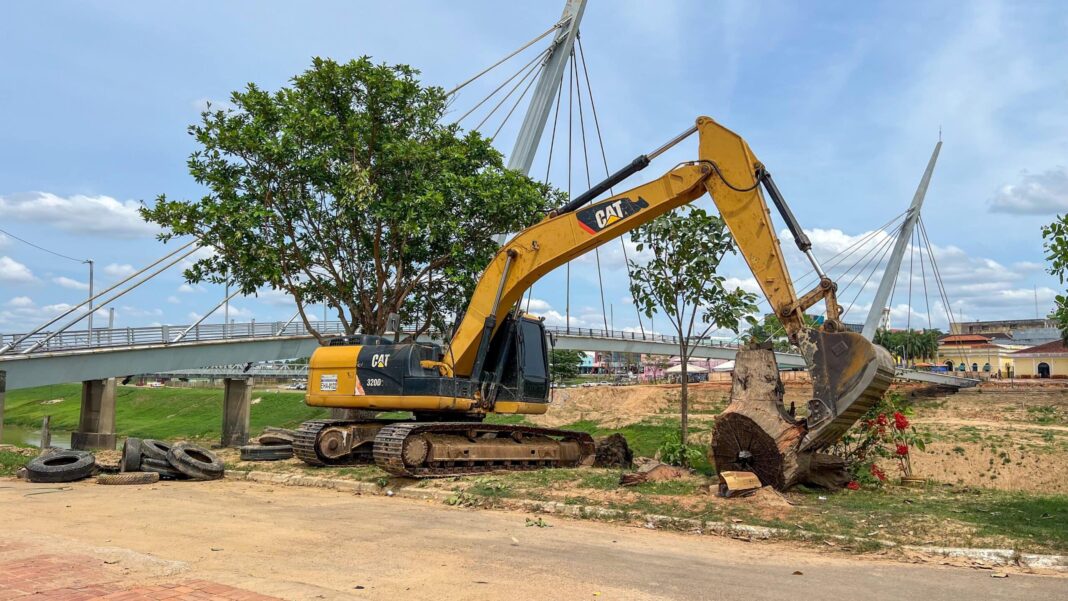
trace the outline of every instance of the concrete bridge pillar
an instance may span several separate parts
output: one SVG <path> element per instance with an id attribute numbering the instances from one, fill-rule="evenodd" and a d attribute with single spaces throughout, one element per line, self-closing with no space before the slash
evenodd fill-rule
<path id="1" fill-rule="evenodd" d="M 250 411 L 253 381 L 251 377 L 241 378 L 224 378 L 223 418 L 221 444 L 224 447 L 234 447 L 248 444 L 250 424 Z"/>
<path id="2" fill-rule="evenodd" d="M 71 434 L 71 448 L 80 450 L 99 449 L 116 449 L 115 425 L 116 421 L 115 404 L 116 378 L 109 378 L 100 380 L 90 380 L 82 382 L 82 392 L 79 430 Z"/>

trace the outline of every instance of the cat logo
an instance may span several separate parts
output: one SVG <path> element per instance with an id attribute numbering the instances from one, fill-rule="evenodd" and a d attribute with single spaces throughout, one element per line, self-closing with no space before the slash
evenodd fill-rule
<path id="1" fill-rule="evenodd" d="M 373 354 L 371 361 L 371 367 L 376 368 L 387 368 L 390 355 L 386 353 L 381 354 Z"/>
<path id="2" fill-rule="evenodd" d="M 592 205 L 578 212 L 577 216 L 580 226 L 591 234 L 596 234 L 608 226 L 632 215 L 649 206 L 646 200 L 639 197 L 637 202 L 624 198 L 603 201 Z"/>

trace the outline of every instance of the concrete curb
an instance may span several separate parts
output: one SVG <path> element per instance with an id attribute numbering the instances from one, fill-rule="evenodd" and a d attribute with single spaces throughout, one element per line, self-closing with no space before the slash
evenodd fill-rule
<path id="1" fill-rule="evenodd" d="M 967 559 L 991 567 L 1019 566 L 1068 572 L 1068 556 L 1022 553 L 1009 549 L 989 549 L 900 545 L 889 541 L 836 535 L 830 536 L 812 532 L 795 532 L 777 528 L 649 514 L 642 514 L 593 506 L 572 505 L 554 501 L 539 501 L 527 499 L 510 499 L 509 502 L 527 511 L 581 519 L 599 518 L 609 520 L 641 520 L 649 529 L 666 529 L 747 540 L 798 539 L 828 538 L 849 542 L 876 542 L 884 546 L 941 557 Z M 394 489 L 381 487 L 374 483 L 270 472 L 229 470 L 225 478 L 268 484 L 321 488 L 352 493 L 444 502 L 457 495 L 448 491 L 413 488 Z"/>

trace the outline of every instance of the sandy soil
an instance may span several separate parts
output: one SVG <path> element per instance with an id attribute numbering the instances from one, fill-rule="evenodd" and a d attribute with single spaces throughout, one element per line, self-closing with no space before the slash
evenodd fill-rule
<path id="1" fill-rule="evenodd" d="M 1065 589 L 1065 578 L 1012 573 L 1008 579 L 991 579 L 989 571 L 903 564 L 803 551 L 780 543 L 750 543 L 547 517 L 548 528 L 527 527 L 523 513 L 446 508 L 442 505 L 394 498 L 366 497 L 315 489 L 273 487 L 239 482 L 166 483 L 142 487 L 106 487 L 80 482 L 64 488 L 0 480 L 0 545 L 7 541 L 42 541 L 58 551 L 93 555 L 134 577 L 151 578 L 165 572 L 188 578 L 203 578 L 287 599 L 584 599 L 797 599 L 799 585 L 823 598 L 904 599 L 990 599 L 1057 598 Z"/>
<path id="2" fill-rule="evenodd" d="M 934 436 L 935 440 L 925 452 L 916 453 L 913 458 L 915 473 L 935 480 L 957 484 L 1019 491 L 1068 493 L 1068 462 L 1063 451 L 1068 447 L 1068 387 L 1065 383 L 1011 386 L 1005 383 L 988 383 L 979 388 L 928 399 L 918 399 L 914 423 Z M 540 424 L 554 427 L 582 420 L 592 420 L 605 426 L 617 428 L 652 418 L 678 418 L 678 385 L 579 388 L 557 391 L 555 400 L 548 413 L 532 420 Z M 710 422 L 727 405 L 730 383 L 717 382 L 691 385 L 691 421 Z M 812 393 L 806 382 L 786 382 L 786 401 L 802 406 Z M 915 384 L 894 386 L 898 392 L 909 396 L 924 388 Z"/>

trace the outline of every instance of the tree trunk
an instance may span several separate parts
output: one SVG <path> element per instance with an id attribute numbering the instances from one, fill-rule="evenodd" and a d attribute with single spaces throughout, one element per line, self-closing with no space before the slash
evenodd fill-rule
<path id="1" fill-rule="evenodd" d="M 688 382 L 686 354 L 686 350 L 683 346 L 682 363 L 680 364 L 681 372 L 680 407 L 680 441 L 685 450 L 688 437 Z M 686 463 L 684 453 L 684 463 Z"/>
<path id="2" fill-rule="evenodd" d="M 729 405 L 716 420 L 709 454 L 718 471 L 749 471 L 755 473 L 764 485 L 770 485 L 779 490 L 785 490 L 797 484 L 806 483 L 829 488 L 844 486 L 849 480 L 844 461 L 832 455 L 800 450 L 802 440 L 807 431 L 804 422 L 795 419 L 783 404 L 784 388 L 780 378 L 774 352 L 769 348 L 751 348 L 738 351 L 735 361 Z"/>

